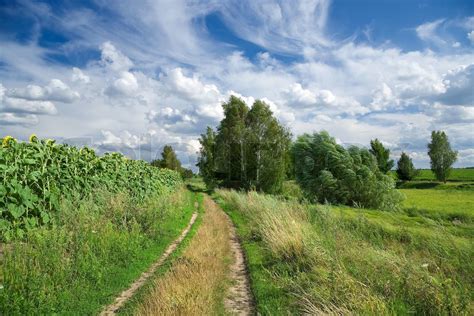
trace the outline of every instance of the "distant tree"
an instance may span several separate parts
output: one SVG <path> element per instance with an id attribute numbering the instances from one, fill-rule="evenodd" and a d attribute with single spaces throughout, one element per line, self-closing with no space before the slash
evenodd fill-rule
<path id="1" fill-rule="evenodd" d="M 428 144 L 428 154 L 431 160 L 431 169 L 435 175 L 437 180 L 445 182 L 449 176 L 452 169 L 452 166 L 457 159 L 457 151 L 452 150 L 447 136 L 444 131 L 432 131 L 431 138 L 431 143 Z"/>
<path id="2" fill-rule="evenodd" d="M 172 147 L 168 145 L 165 145 L 162 152 L 162 159 L 158 159 L 151 162 L 152 165 L 157 167 L 170 169 L 176 171 L 181 172 L 181 164 L 174 151 Z"/>
<path id="3" fill-rule="evenodd" d="M 216 134 L 212 128 L 208 126 L 205 134 L 201 134 L 199 141 L 201 145 L 200 153 L 197 165 L 199 169 L 199 172 L 204 181 L 209 188 L 214 188 L 216 184 L 216 179 L 215 175 L 216 169 L 215 157 L 216 151 Z"/>
<path id="4" fill-rule="evenodd" d="M 397 175 L 399 180 L 405 181 L 409 181 L 413 179 L 416 175 L 417 171 L 414 166 L 412 160 L 406 153 L 402 152 L 401 156 L 397 163 L 397 171 L 396 169 Z"/>
<path id="5" fill-rule="evenodd" d="M 181 171 L 180 172 L 183 179 L 189 179 L 193 177 L 194 175 L 193 171 L 191 169 L 185 168 L 181 168 Z"/>
<path id="6" fill-rule="evenodd" d="M 378 166 L 380 171 L 384 173 L 388 173 L 393 167 L 394 165 L 394 161 L 390 159 L 390 150 L 385 148 L 381 142 L 377 139 L 373 140 L 372 139 L 370 143 L 371 147 L 370 152 L 376 157 Z"/>
<path id="7" fill-rule="evenodd" d="M 327 203 L 354 205 L 371 208 L 386 209 L 397 209 L 402 198 L 399 192 L 395 190 L 395 183 L 393 179 L 379 170 L 376 159 L 367 149 L 359 148 L 354 146 L 346 149 L 339 144 L 325 131 L 319 133 L 307 134 L 298 137 L 292 147 L 294 158 L 296 180 L 303 190 L 308 198 L 323 203 Z"/>

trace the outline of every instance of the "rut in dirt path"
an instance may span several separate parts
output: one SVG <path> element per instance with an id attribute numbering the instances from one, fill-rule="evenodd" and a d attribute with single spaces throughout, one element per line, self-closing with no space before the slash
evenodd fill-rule
<path id="1" fill-rule="evenodd" d="M 133 296 L 140 287 L 144 285 L 147 280 L 152 276 L 153 276 L 155 272 L 175 250 L 188 234 L 192 226 L 197 219 L 198 213 L 194 212 L 186 228 L 182 232 L 179 237 L 170 244 L 166 250 L 158 260 L 150 266 L 150 268 L 139 277 L 129 288 L 125 290 L 115 299 L 113 303 L 105 307 L 100 314 L 101 316 L 110 315 L 115 315 L 118 310 Z M 197 210 L 198 204 L 196 201 L 195 206 Z"/>
<path id="2" fill-rule="evenodd" d="M 230 227 L 229 230 L 231 249 L 233 254 L 234 260 L 230 267 L 230 273 L 232 284 L 228 292 L 228 294 L 225 300 L 225 307 L 228 313 L 232 315 L 256 315 L 255 306 L 250 287 L 249 275 L 246 264 L 244 253 L 237 235 L 235 227 L 229 216 L 226 214 L 227 219 Z"/>

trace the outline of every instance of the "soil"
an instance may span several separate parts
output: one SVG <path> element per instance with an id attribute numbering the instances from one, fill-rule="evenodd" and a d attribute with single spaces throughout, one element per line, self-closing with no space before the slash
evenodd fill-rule
<path id="1" fill-rule="evenodd" d="M 255 306 L 250 287 L 249 275 L 247 269 L 245 257 L 239 240 L 237 236 L 235 227 L 228 216 L 227 216 L 230 226 L 229 233 L 230 231 L 230 240 L 232 252 L 233 252 L 234 260 L 230 268 L 230 274 L 232 282 L 232 285 L 225 300 L 225 307 L 228 313 L 232 315 L 255 315 Z"/>

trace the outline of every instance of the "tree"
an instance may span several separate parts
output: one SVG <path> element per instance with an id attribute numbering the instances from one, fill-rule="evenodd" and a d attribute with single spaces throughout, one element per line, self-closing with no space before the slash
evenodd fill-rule
<path id="1" fill-rule="evenodd" d="M 232 95 L 227 103 L 223 103 L 224 117 L 217 128 L 217 133 L 208 127 L 206 134 L 202 134 L 200 139 L 201 147 L 198 165 L 200 172 L 208 186 L 214 186 L 218 184 L 223 186 L 244 189 L 250 189 L 254 188 L 266 192 L 278 192 L 281 188 L 286 175 L 286 170 L 288 163 L 288 153 L 291 140 L 291 136 L 287 129 L 282 126 L 274 116 L 268 105 L 261 101 L 255 101 L 250 110 L 244 101 Z"/>
<path id="2" fill-rule="evenodd" d="M 428 144 L 428 154 L 430 158 L 431 162 L 431 169 L 435 175 L 437 180 L 440 181 L 446 182 L 452 169 L 452 166 L 457 159 L 457 151 L 452 150 L 447 136 L 444 131 L 432 131 L 431 138 L 431 143 Z"/>
<path id="3" fill-rule="evenodd" d="M 185 168 L 181 168 L 181 169 L 180 173 L 183 179 L 189 179 L 193 177 L 194 175 L 193 171 L 191 169 Z"/>
<path id="4" fill-rule="evenodd" d="M 151 162 L 152 165 L 155 166 L 162 168 L 165 168 L 181 172 L 181 164 L 174 151 L 172 147 L 168 145 L 165 145 L 162 152 L 162 159 L 158 159 Z"/>
<path id="5" fill-rule="evenodd" d="M 215 160 L 216 148 L 216 134 L 212 128 L 208 126 L 205 134 L 201 134 L 201 138 L 199 140 L 201 147 L 197 165 L 199 168 L 199 172 L 207 186 L 212 189 L 216 186 L 216 178 L 215 174 L 216 168 Z"/>
<path id="6" fill-rule="evenodd" d="M 409 181 L 413 179 L 416 175 L 417 171 L 414 166 L 412 160 L 406 153 L 402 152 L 401 156 L 397 163 L 397 171 L 396 169 L 397 175 L 399 180 L 405 181 Z"/>
<path id="7" fill-rule="evenodd" d="M 394 161 L 390 159 L 390 150 L 385 148 L 381 142 L 377 139 L 373 140 L 372 139 L 370 143 L 371 147 L 370 152 L 376 157 L 378 166 L 380 171 L 386 174 L 387 173 L 392 169 L 394 165 Z"/>
<path id="8" fill-rule="evenodd" d="M 252 187 L 258 190 L 269 192 L 277 192 L 281 190 L 282 184 L 286 176 L 287 158 L 287 154 L 291 140 L 289 132 L 281 125 L 275 117 L 267 104 L 259 100 L 255 101 L 247 115 L 246 123 L 247 133 L 247 180 L 246 185 L 248 188 Z"/>
<path id="9" fill-rule="evenodd" d="M 217 168 L 221 173 L 226 175 L 225 181 L 228 186 L 241 187 L 246 180 L 245 159 L 245 139 L 246 133 L 245 122 L 247 114 L 249 110 L 244 101 L 237 97 L 231 96 L 228 102 L 223 104 L 224 118 L 220 123 L 217 130 L 216 143 L 216 148 L 219 152 L 216 156 L 216 164 Z"/>
<path id="10" fill-rule="evenodd" d="M 310 200 L 326 203 L 353 205 L 371 208 L 386 209 L 397 209 L 402 198 L 401 194 L 395 190 L 395 183 L 393 179 L 380 171 L 375 158 L 367 149 L 359 148 L 354 146 L 346 149 L 339 144 L 325 131 L 319 133 L 307 134 L 298 137 L 291 148 L 294 156 L 295 174 L 296 180 Z"/>

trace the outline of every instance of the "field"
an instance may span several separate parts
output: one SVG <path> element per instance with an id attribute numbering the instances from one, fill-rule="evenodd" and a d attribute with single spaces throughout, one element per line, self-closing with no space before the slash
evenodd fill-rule
<path id="1" fill-rule="evenodd" d="M 403 212 L 387 212 L 335 206 L 307 205 L 255 193 L 245 194 L 220 190 L 217 194 L 218 199 L 237 225 L 247 254 L 250 272 L 259 312 L 266 315 L 296 313 L 306 313 L 407 314 L 470 314 L 474 311 L 473 298 L 474 270 L 471 262 L 474 252 L 472 191 L 418 190 L 401 190 L 408 196 Z"/>
<path id="2" fill-rule="evenodd" d="M 456 181 L 460 182 L 467 181 L 474 181 L 474 168 L 454 168 L 451 172 L 450 176 L 448 177 L 448 181 Z M 435 177 L 432 171 L 428 169 L 420 169 L 418 175 L 412 180 L 417 181 L 435 181 Z M 396 178 L 395 170 L 390 173 Z"/>
<path id="3" fill-rule="evenodd" d="M 129 160 L 117 153 L 99 157 L 91 149 L 79 149 L 32 138 L 30 143 L 20 143 L 8 138 L 0 149 L 0 167 L 5 176 L 0 184 L 0 314 L 11 315 L 37 314 L 98 314 L 165 254 L 170 244 L 180 235 L 194 213 L 198 218 L 188 232 L 133 296 L 129 296 L 118 312 L 125 315 L 230 314 L 244 310 L 249 314 L 255 309 L 262 315 L 315 314 L 474 314 L 474 206 L 474 182 L 467 168 L 453 173 L 457 180 L 441 183 L 424 179 L 398 184 L 399 190 L 406 198 L 400 208 L 389 211 L 339 205 L 309 203 L 295 181 L 285 181 L 281 195 L 219 189 L 209 192 L 200 178 L 193 178 L 184 183 L 177 172 L 153 167 L 145 162 Z M 211 194 L 217 204 L 206 194 Z M 232 223 L 236 226 L 237 239 Z"/>

